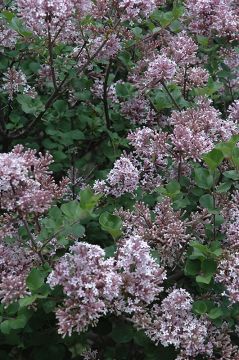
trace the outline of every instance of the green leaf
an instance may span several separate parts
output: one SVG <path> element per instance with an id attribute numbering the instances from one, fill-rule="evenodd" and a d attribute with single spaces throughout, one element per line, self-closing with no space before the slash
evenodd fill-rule
<path id="1" fill-rule="evenodd" d="M 83 132 L 79 130 L 73 130 L 69 132 L 67 132 L 67 135 L 71 137 L 72 139 L 77 140 L 84 140 L 85 138 L 85 136 Z"/>
<path id="2" fill-rule="evenodd" d="M 209 40 L 207 37 L 199 35 L 197 35 L 197 39 L 198 43 L 204 47 L 207 47 Z"/>
<path id="3" fill-rule="evenodd" d="M 174 196 L 179 194 L 180 192 L 181 187 L 179 183 L 180 182 L 178 182 L 174 180 L 172 181 L 166 185 L 167 195 L 170 197 L 174 197 Z"/>
<path id="4" fill-rule="evenodd" d="M 124 98 L 127 98 L 131 96 L 134 92 L 135 91 L 133 86 L 129 83 L 117 83 L 116 86 L 116 92 L 117 96 Z"/>
<path id="5" fill-rule="evenodd" d="M 211 210 L 215 210 L 214 204 L 214 200 L 213 196 L 209 194 L 204 194 L 206 195 L 201 196 L 199 200 L 201 206 L 204 208 L 208 209 L 209 211 Z"/>
<path id="6" fill-rule="evenodd" d="M 235 167 L 238 168 L 239 166 L 239 149 L 236 145 L 236 148 L 235 146 L 232 152 L 232 161 Z"/>
<path id="7" fill-rule="evenodd" d="M 8 334 L 12 331 L 11 330 L 23 329 L 26 325 L 30 316 L 29 313 L 25 312 L 26 313 L 21 313 L 15 318 L 3 321 L 0 326 L 0 329 L 2 333 L 7 335 Z"/>
<path id="8" fill-rule="evenodd" d="M 20 329 L 24 328 L 27 323 L 27 322 L 29 318 L 29 316 L 28 316 L 24 313 L 20 314 L 19 314 L 16 319 L 10 321 L 10 324 L 11 328 L 17 330 L 15 329 Z"/>
<path id="9" fill-rule="evenodd" d="M 190 243 L 190 247 L 191 246 L 195 249 L 199 250 L 202 253 L 206 255 L 209 254 L 209 250 L 207 246 L 195 241 L 193 241 Z"/>
<path id="10" fill-rule="evenodd" d="M 209 172 L 207 169 L 203 168 L 195 168 L 194 173 L 195 171 L 195 180 L 198 187 L 205 189 L 211 189 L 213 185 L 213 177 Z"/>
<path id="11" fill-rule="evenodd" d="M 114 257 L 116 250 L 116 245 L 113 245 L 109 246 L 105 248 L 104 249 L 106 258 Z"/>
<path id="12" fill-rule="evenodd" d="M 61 208 L 61 212 L 62 210 L 63 214 L 67 216 L 72 222 L 77 220 L 80 219 L 81 213 L 82 212 L 80 204 L 77 200 L 72 200 L 74 201 L 71 201 L 62 205 Z"/>
<path id="13" fill-rule="evenodd" d="M 196 278 L 196 282 L 199 283 L 206 284 L 210 284 L 210 283 L 212 279 L 212 275 L 210 274 L 203 276 L 202 275 L 198 275 Z"/>
<path id="14" fill-rule="evenodd" d="M 35 291 L 39 289 L 44 283 L 44 277 L 42 273 L 39 269 L 35 268 L 33 269 L 32 269 L 26 280 L 27 287 L 32 291 Z"/>
<path id="15" fill-rule="evenodd" d="M 12 328 L 11 329 L 11 324 L 10 320 L 6 320 L 2 322 L 0 326 L 0 329 L 3 334 L 8 334 L 10 333 Z"/>
<path id="16" fill-rule="evenodd" d="M 113 238 L 116 239 L 121 236 L 122 230 L 121 232 L 122 224 L 122 220 L 118 216 L 108 213 L 110 212 L 105 212 L 103 213 L 102 213 L 99 219 L 99 222 L 101 226 L 102 230 L 106 231 L 106 232 L 110 233 Z"/>
<path id="17" fill-rule="evenodd" d="M 53 103 L 53 107 L 58 113 L 59 114 L 61 115 L 65 113 L 64 112 L 68 110 L 68 103 L 66 101 L 62 100 L 56 100 L 54 104 Z"/>
<path id="18" fill-rule="evenodd" d="M 217 269 L 217 264 L 215 260 L 211 260 L 207 259 L 203 261 L 201 267 L 202 272 L 203 270 L 204 275 L 211 275 L 215 274 L 215 273 Z"/>
<path id="19" fill-rule="evenodd" d="M 98 202 L 101 197 L 101 195 L 95 195 L 92 190 L 88 189 L 85 189 L 80 192 L 80 204 L 81 208 L 87 210 L 91 212 L 94 209 Z"/>
<path id="20" fill-rule="evenodd" d="M 223 172 L 223 175 L 227 178 L 234 180 L 239 180 L 239 172 L 235 170 L 231 170 Z"/>
<path id="21" fill-rule="evenodd" d="M 198 300 L 193 303 L 193 311 L 197 314 L 201 315 L 206 313 L 208 309 L 207 306 L 207 302 L 202 300 Z"/>
<path id="22" fill-rule="evenodd" d="M 30 36 L 33 34 L 28 30 L 26 28 L 24 25 L 24 24 L 21 19 L 16 16 L 14 16 L 9 23 L 11 28 L 20 34 L 20 35 L 25 37 Z"/>
<path id="23" fill-rule="evenodd" d="M 172 15 L 173 13 L 174 18 L 178 18 L 182 16 L 184 12 L 184 7 L 175 3 L 172 10 Z"/>
<path id="24" fill-rule="evenodd" d="M 70 225 L 68 230 L 68 234 L 72 234 L 74 236 L 79 238 L 83 236 L 85 232 L 85 227 L 80 224 L 72 224 L 74 225 Z"/>
<path id="25" fill-rule="evenodd" d="M 224 158 L 223 152 L 217 149 L 214 149 L 202 157 L 210 169 L 213 171 L 221 164 Z"/>
<path id="26" fill-rule="evenodd" d="M 24 94 L 20 94 L 17 96 L 17 100 L 20 105 L 21 105 L 23 112 L 25 112 L 27 114 L 31 114 L 36 115 L 45 109 L 44 105 L 43 104 L 39 98 L 33 99 L 30 97 Z"/>
<path id="27" fill-rule="evenodd" d="M 52 310 L 53 312 L 56 306 L 56 302 L 52 300 L 48 300 L 46 301 L 45 301 L 41 304 L 43 309 L 46 314 L 48 314 L 52 312 Z"/>
<path id="28" fill-rule="evenodd" d="M 231 187 L 233 183 L 232 181 L 225 181 L 227 182 L 223 182 L 218 185 L 216 189 L 216 192 L 220 193 L 224 193 L 230 190 Z"/>
<path id="29" fill-rule="evenodd" d="M 234 150 L 235 146 L 239 141 L 239 135 L 234 135 L 230 140 L 226 142 L 222 142 L 216 145 L 216 148 L 223 152 L 225 158 L 231 158 L 233 153 L 233 148 Z"/>
<path id="30" fill-rule="evenodd" d="M 215 217 L 215 226 L 219 226 L 223 224 L 224 223 L 224 219 L 222 215 L 218 214 L 216 214 Z"/>
<path id="31" fill-rule="evenodd" d="M 208 312 L 208 317 L 213 320 L 220 318 L 223 314 L 223 312 L 221 308 L 218 307 L 216 308 L 211 309 L 209 313 Z"/>
<path id="32" fill-rule="evenodd" d="M 194 276 L 200 273 L 201 267 L 201 262 L 198 260 L 193 260 L 187 259 L 184 271 L 186 276 Z"/>
<path id="33" fill-rule="evenodd" d="M 158 111 L 159 111 L 163 109 L 171 109 L 172 107 L 172 105 L 169 98 L 168 98 L 167 94 L 166 94 L 161 91 L 156 91 L 155 94 L 154 98 L 151 100 L 152 102 L 155 106 Z"/>
<path id="34" fill-rule="evenodd" d="M 52 155 L 53 155 L 55 161 L 62 161 L 66 159 L 67 159 L 67 155 L 62 151 L 58 151 L 58 150 L 56 151 L 52 151 Z"/>
<path id="35" fill-rule="evenodd" d="M 1 19 L 2 17 L 5 18 L 9 23 L 16 15 L 12 12 L 5 10 L 6 11 L 1 11 L 0 15 Z"/>
<path id="36" fill-rule="evenodd" d="M 121 344 L 130 342 L 133 338 L 134 336 L 134 330 L 131 325 L 127 324 L 117 324 L 117 325 L 112 331 L 111 336 L 113 340 L 117 343 Z"/>
<path id="37" fill-rule="evenodd" d="M 152 249 L 150 252 L 151 257 L 155 259 L 154 260 L 156 261 L 156 263 L 160 264 L 160 255 L 158 250 Z"/>
<path id="38" fill-rule="evenodd" d="M 210 252 L 217 257 L 220 256 L 221 256 L 222 252 L 221 243 L 218 241 L 213 241 L 211 244 L 210 248 Z"/>
<path id="39" fill-rule="evenodd" d="M 32 295 L 34 296 L 28 296 L 19 300 L 20 309 L 21 308 L 26 307 L 30 305 L 35 302 L 35 300 L 39 297 L 36 295 Z"/>

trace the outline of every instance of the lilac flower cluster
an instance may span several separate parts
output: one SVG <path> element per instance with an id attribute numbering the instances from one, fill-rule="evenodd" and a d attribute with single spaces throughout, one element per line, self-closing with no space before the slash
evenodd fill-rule
<path id="1" fill-rule="evenodd" d="M 18 36 L 17 32 L 11 29 L 7 28 L 6 23 L 2 20 L 0 20 L 0 46 L 1 52 L 4 51 L 4 48 L 14 48 L 15 45 L 17 41 Z"/>
<path id="2" fill-rule="evenodd" d="M 199 98 L 196 104 L 196 108 L 189 109 L 180 112 L 176 111 L 173 112 L 169 121 L 173 127 L 172 141 L 176 151 L 180 153 L 182 157 L 187 159 L 190 158 L 197 160 L 201 158 L 202 154 L 211 150 L 216 142 L 217 142 L 221 139 L 225 141 L 229 139 L 236 131 L 236 127 L 234 122 L 229 120 L 226 121 L 221 119 L 219 111 L 212 107 L 209 100 L 205 98 Z"/>
<path id="3" fill-rule="evenodd" d="M 150 254 L 151 250 L 149 246 L 140 236 L 134 235 L 123 240 L 118 249 L 117 256 L 116 267 L 121 277 L 123 291 L 124 297 L 118 301 L 116 301 L 116 309 L 121 312 L 132 313 L 136 312 L 142 305 L 149 304 L 156 300 L 159 294 L 163 289 L 160 285 L 162 284 L 164 279 L 166 279 L 166 272 L 155 261 Z"/>
<path id="4" fill-rule="evenodd" d="M 212 325 L 210 321 L 204 317 L 198 318 L 192 313 L 192 306 L 193 300 L 191 296 L 185 289 L 180 288 L 172 290 L 166 298 L 162 301 L 161 305 L 154 305 L 149 311 L 142 311 L 134 315 L 133 321 L 138 329 L 143 329 L 150 338 L 157 344 L 160 342 L 163 346 L 168 346 L 172 345 L 180 352 L 175 360 L 188 360 L 198 358 L 199 355 L 206 359 L 234 360 L 238 359 L 239 353 L 238 346 L 233 345 L 230 336 L 230 330 L 227 324 L 223 323 L 219 328 Z"/>
<path id="5" fill-rule="evenodd" d="M 29 294 L 26 285 L 26 279 L 32 267 L 37 264 L 36 257 L 27 250 L 25 250 L 17 245 L 12 245 L 1 243 L 0 246 L 0 296 L 1 301 L 5 306 Z"/>
<path id="6" fill-rule="evenodd" d="M 153 11 L 157 9 L 157 6 L 163 5 L 164 1 L 165 0 L 121 0 L 119 4 L 119 8 L 125 11 L 126 13 L 124 16 L 125 20 L 126 19 L 132 20 L 131 19 L 139 17 L 141 14 L 145 17 L 149 16 Z"/>
<path id="7" fill-rule="evenodd" d="M 215 279 L 217 281 L 225 286 L 226 291 L 224 295 L 228 296 L 230 300 L 232 303 L 239 302 L 239 252 L 229 253 L 231 252 L 225 252 L 224 257 L 220 262 L 218 266 L 218 272 Z"/>
<path id="8" fill-rule="evenodd" d="M 64 293 L 67 297 L 62 307 L 58 308 L 56 314 L 59 324 L 59 333 L 64 335 L 71 334 L 73 330 L 80 332 L 86 330 L 89 325 L 94 325 L 102 315 L 106 314 L 111 303 L 119 295 L 121 282 L 120 276 L 116 273 L 113 259 L 104 260 L 105 254 L 103 250 L 98 246 L 85 243 L 79 243 L 71 247 L 70 252 L 62 257 L 56 265 L 54 271 L 49 275 L 48 282 L 52 288 L 57 285 L 62 285 Z"/>
<path id="9" fill-rule="evenodd" d="M 1 88 L 1 91 L 5 92 L 8 94 L 9 100 L 13 100 L 13 95 L 17 93 L 22 92 L 23 93 L 26 88 L 27 82 L 26 76 L 25 75 L 21 70 L 17 70 L 13 67 L 7 70 L 7 72 L 3 74 L 3 84 Z"/>
<path id="10" fill-rule="evenodd" d="M 84 360 L 97 360 L 98 352 L 99 351 L 95 350 L 94 351 L 90 349 L 86 349 L 88 350 L 84 350 L 81 354 L 81 356 L 82 356 Z"/>
<path id="11" fill-rule="evenodd" d="M 120 210 L 116 213 L 122 218 L 124 230 L 127 235 L 132 234 L 135 236 L 139 236 L 158 251 L 160 258 L 161 264 L 171 267 L 176 266 L 180 257 L 181 259 L 185 248 L 190 239 L 190 236 L 187 232 L 187 222 L 181 220 L 181 215 L 179 211 L 174 211 L 168 198 L 165 198 L 162 202 L 157 204 L 155 208 L 151 211 L 144 203 L 136 203 L 134 211 L 133 212 Z"/>
<path id="12" fill-rule="evenodd" d="M 145 74 L 145 85 L 152 88 L 166 82 L 170 80 L 174 77 L 176 70 L 176 63 L 168 58 L 164 55 L 159 55 L 152 59 L 149 63 L 148 68 Z"/>
<path id="13" fill-rule="evenodd" d="M 221 51 L 224 64 L 230 69 L 231 73 L 231 77 L 232 78 L 228 79 L 228 84 L 229 90 L 232 89 L 233 91 L 238 90 L 239 86 L 239 54 L 234 50 L 236 49 L 229 49 L 226 51 Z"/>
<path id="14" fill-rule="evenodd" d="M 134 124 L 141 125 L 148 125 L 152 124 L 155 120 L 156 118 L 156 114 L 155 110 L 151 108 L 151 106 L 150 101 L 143 96 L 138 96 L 122 103 L 121 107 L 121 111 L 122 115 L 126 117 L 128 120 Z"/>
<path id="15" fill-rule="evenodd" d="M 123 156 L 116 161 L 113 168 L 108 175 L 106 180 L 96 181 L 94 185 L 94 190 L 99 193 L 111 194 L 117 197 L 121 196 L 125 193 L 130 193 L 134 191 L 137 187 L 139 183 L 139 171 L 128 157 Z"/>
<path id="16" fill-rule="evenodd" d="M 167 44 L 164 48 L 163 46 L 162 52 L 166 54 L 169 58 L 172 58 L 177 65 L 191 65 L 196 63 L 197 61 L 197 56 L 198 46 L 193 40 L 186 32 L 187 31 L 183 31 L 174 36 L 170 36 L 167 40 Z"/>
<path id="17" fill-rule="evenodd" d="M 238 14 L 236 10 L 238 6 L 234 0 L 187 0 L 185 4 L 186 8 L 186 12 L 185 16 L 187 21 L 189 21 L 189 29 L 194 32 L 198 34 L 206 35 L 212 35 L 215 33 L 219 36 L 227 36 L 234 39 L 238 38 L 239 28 L 238 29 L 239 23 Z"/>
<path id="18" fill-rule="evenodd" d="M 157 344 L 160 342 L 165 346 L 173 345 L 177 349 L 181 350 L 182 359 L 188 358 L 194 358 L 200 354 L 212 356 L 212 344 L 208 340 L 208 321 L 201 319 L 197 319 L 195 315 L 192 312 L 192 304 L 193 300 L 190 294 L 185 289 L 175 289 L 162 301 L 161 306 L 156 305 L 147 313 L 142 313 L 136 314 L 133 320 L 138 328 L 143 328 L 148 336 Z"/>
<path id="19" fill-rule="evenodd" d="M 105 315 L 109 311 L 132 313 L 136 311 L 140 305 L 151 303 L 163 289 L 159 286 L 165 278 L 165 272 L 150 255 L 150 249 L 148 245 L 138 237 L 133 237 L 124 240 L 119 246 L 115 258 L 105 259 L 105 252 L 98 246 L 85 243 L 78 243 L 70 248 L 70 253 L 66 254 L 57 262 L 53 271 L 48 278 L 48 282 L 52 288 L 60 284 L 66 297 L 62 306 L 57 309 L 56 314 L 59 324 L 59 333 L 63 335 L 71 334 L 74 330 L 78 332 L 85 331 L 89 325 L 95 325 L 101 316 Z"/>
<path id="20" fill-rule="evenodd" d="M 22 145 L 17 145 L 11 152 L 0 154 L 0 183 L 1 199 L 0 208 L 5 211 L 21 212 L 23 214 L 27 214 L 33 212 L 38 213 L 42 213 L 50 207 L 54 200 L 60 198 L 64 193 L 67 180 L 63 180 L 59 185 L 56 184 L 49 170 L 49 166 L 53 161 L 52 156 L 48 154 L 44 155 L 40 154 L 37 156 L 36 151 L 29 149 L 25 151 Z"/>
<path id="21" fill-rule="evenodd" d="M 51 35 L 57 36 L 58 32 L 64 29 L 63 33 L 74 31 L 74 27 L 72 23 L 72 19 L 74 19 L 74 16 L 82 17 L 89 11 L 92 5 L 91 0 L 82 0 L 78 1 L 72 0 L 50 0 L 52 1 L 46 0 L 18 0 L 17 3 L 19 14 L 29 28 L 35 33 L 39 35 L 45 35 L 50 29 Z"/>
<path id="22" fill-rule="evenodd" d="M 234 102 L 230 105 L 230 106 L 228 110 L 229 110 L 229 119 L 233 121 L 237 124 L 239 123 L 239 100 L 238 100 Z"/>

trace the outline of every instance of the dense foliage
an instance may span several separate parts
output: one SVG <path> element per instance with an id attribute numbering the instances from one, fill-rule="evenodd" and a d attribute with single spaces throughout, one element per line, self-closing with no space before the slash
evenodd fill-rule
<path id="1" fill-rule="evenodd" d="M 46 360 L 50 359 L 115 360 L 177 360 L 206 359 L 239 360 L 239 70 L 239 5 L 237 0 L 5 0 L 0 2 L 0 289 L 0 360 Z"/>

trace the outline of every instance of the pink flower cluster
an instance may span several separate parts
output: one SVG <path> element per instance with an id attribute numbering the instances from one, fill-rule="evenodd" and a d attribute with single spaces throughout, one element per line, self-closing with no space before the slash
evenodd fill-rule
<path id="1" fill-rule="evenodd" d="M 3 51 L 2 48 L 14 48 L 18 38 L 18 33 L 15 31 L 11 29 L 7 28 L 7 27 L 6 23 L 2 20 L 0 20 L 0 47 L 1 51 Z"/>
<path id="2" fill-rule="evenodd" d="M 223 323 L 220 327 L 213 326 L 211 322 L 204 317 L 198 318 L 192 313 L 192 306 L 193 300 L 191 296 L 185 289 L 180 288 L 172 290 L 166 298 L 162 301 L 161 305 L 154 305 L 149 311 L 142 311 L 134 315 L 133 320 L 137 328 L 143 329 L 150 338 L 157 344 L 160 342 L 165 347 L 172 345 L 180 352 L 175 360 L 186 360 L 197 359 L 200 354 L 204 359 L 238 360 L 239 352 L 238 346 L 233 345 L 230 336 L 230 330 L 227 324 Z"/>
<path id="3" fill-rule="evenodd" d="M 63 33 L 74 31 L 74 26 L 71 21 L 74 20 L 74 16 L 82 17 L 89 11 L 92 5 L 91 0 L 33 0 L 17 0 L 17 3 L 19 14 L 25 22 L 28 27 L 35 33 L 39 35 L 46 35 L 50 27 L 51 35 L 57 36 L 58 32 L 64 30 Z"/>
<path id="4" fill-rule="evenodd" d="M 137 187 L 139 183 L 139 171 L 128 157 L 123 156 L 115 162 L 114 167 L 109 173 L 106 180 L 101 181 L 97 180 L 94 185 L 94 190 L 98 193 L 102 192 L 106 194 L 111 194 L 117 197 L 121 196 L 125 193 L 130 193 L 134 191 Z"/>
<path id="5" fill-rule="evenodd" d="M 229 139 L 232 135 L 236 133 L 236 127 L 234 122 L 229 120 L 226 121 L 221 119 L 219 111 L 212 107 L 209 100 L 205 98 L 199 98 L 196 103 L 196 108 L 188 109 L 180 112 L 176 111 L 173 112 L 169 120 L 171 125 L 173 125 L 173 133 L 171 138 L 174 146 L 174 150 L 182 155 L 182 157 L 187 159 L 190 158 L 197 160 L 201 158 L 202 154 L 208 152 L 213 148 L 215 143 L 222 139 L 225 141 Z"/>
<path id="6" fill-rule="evenodd" d="M 163 300 L 160 306 L 156 305 L 147 313 L 140 313 L 135 315 L 134 320 L 136 327 L 143 328 L 148 336 L 157 344 L 160 342 L 164 346 L 172 345 L 177 349 L 181 350 L 181 359 L 194 358 L 200 354 L 212 356 L 212 344 L 208 340 L 208 321 L 201 319 L 197 319 L 195 315 L 192 312 L 192 304 L 193 300 L 190 294 L 185 289 L 175 289 Z"/>
<path id="7" fill-rule="evenodd" d="M 233 121 L 237 124 L 239 124 L 239 100 L 235 101 L 230 105 L 230 106 L 228 110 L 229 110 L 229 119 Z"/>
<path id="8" fill-rule="evenodd" d="M 2 91 L 7 93 L 10 101 L 11 100 L 13 99 L 13 95 L 20 92 L 23 93 L 26 88 L 27 84 L 27 80 L 25 75 L 21 70 L 17 70 L 13 67 L 6 70 L 8 71 L 3 74 L 3 84 L 1 88 Z"/>
<path id="9" fill-rule="evenodd" d="M 190 236 L 187 232 L 187 223 L 181 220 L 181 215 L 179 211 L 174 211 L 168 198 L 165 198 L 162 202 L 157 204 L 155 208 L 151 211 L 144 203 L 136 203 L 134 211 L 125 211 L 121 209 L 116 213 L 123 219 L 123 227 L 126 235 L 132 234 L 134 236 L 139 236 L 156 249 L 160 257 L 160 262 L 166 266 L 172 267 L 178 264 L 178 260 L 183 255 L 185 247 L 190 240 Z"/>
<path id="10" fill-rule="evenodd" d="M 134 149 L 132 153 L 133 158 L 134 158 L 140 173 L 140 185 L 143 189 L 151 191 L 157 187 L 161 185 L 162 180 L 160 172 L 165 166 L 167 161 L 169 146 L 167 142 L 168 138 L 168 134 L 161 131 L 154 130 L 148 127 L 141 128 L 143 129 L 138 128 L 136 131 L 129 133 L 128 138 L 130 142 Z"/>
<path id="11" fill-rule="evenodd" d="M 114 266 L 114 259 L 104 260 L 105 254 L 103 250 L 98 246 L 85 243 L 79 243 L 70 248 L 70 253 L 63 256 L 55 266 L 54 271 L 49 275 L 48 282 L 52 288 L 57 285 L 62 285 L 64 293 L 67 297 L 63 304 L 63 307 L 58 308 L 56 314 L 59 324 L 59 333 L 64 335 L 71 334 L 73 330 L 80 332 L 86 330 L 89 325 L 94 325 L 102 315 L 106 314 L 111 303 L 119 295 L 121 282 L 120 277 L 116 272 Z"/>
<path id="12" fill-rule="evenodd" d="M 231 75 L 229 79 L 227 81 L 227 85 L 229 88 L 229 92 L 231 87 L 232 92 L 233 91 L 237 91 L 239 87 L 239 54 L 235 49 L 231 48 L 230 48 L 226 51 L 222 49 L 221 54 L 222 52 L 222 58 L 225 65 L 230 69 Z"/>
<path id="13" fill-rule="evenodd" d="M 132 313 L 142 304 L 148 304 L 153 301 L 162 290 L 160 285 L 165 278 L 165 272 L 155 261 L 151 256 L 149 246 L 142 240 L 138 237 L 132 237 L 123 241 L 119 246 L 115 258 L 105 259 L 105 253 L 99 246 L 86 243 L 78 243 L 70 248 L 70 253 L 66 254 L 57 262 L 53 271 L 49 276 L 48 282 L 52 288 L 60 284 L 66 297 L 62 306 L 58 308 L 56 314 L 59 324 L 59 333 L 63 335 L 70 334 L 74 331 L 80 332 L 86 330 L 89 325 L 95 325 L 101 316 L 105 315 L 109 311 Z"/>
<path id="14" fill-rule="evenodd" d="M 116 305 L 117 311 L 132 313 L 136 312 L 140 306 L 151 303 L 156 300 L 159 294 L 163 289 L 160 285 L 166 277 L 166 272 L 156 262 L 150 254 L 151 249 L 147 243 L 139 236 L 133 235 L 122 241 L 117 252 L 117 256 L 116 267 L 121 277 L 123 291 L 124 297 L 118 301 L 116 301 Z"/>
<path id="15" fill-rule="evenodd" d="M 222 214 L 224 218 L 224 223 L 222 226 L 222 232 L 225 233 L 225 237 L 224 244 L 225 244 L 227 248 L 228 246 L 236 251 L 239 250 L 239 198 L 239 194 L 238 190 L 237 190 L 233 192 L 230 200 L 227 198 L 225 203 L 222 204 Z"/>
<path id="16" fill-rule="evenodd" d="M 1 301 L 5 306 L 29 294 L 26 285 L 26 279 L 32 267 L 37 263 L 34 255 L 23 249 L 23 248 L 16 245 L 11 245 L 2 243 L 0 246 L 0 297 Z"/>
<path id="17" fill-rule="evenodd" d="M 83 357 L 83 360 L 99 360 L 98 357 L 98 351 L 96 350 L 86 349 L 88 350 L 84 350 L 82 354 L 81 352 L 81 356 Z"/>
<path id="18" fill-rule="evenodd" d="M 19 212 L 22 214 L 28 214 L 32 212 L 38 213 L 42 213 L 48 209 L 52 204 L 54 200 L 60 198 L 64 193 L 67 182 L 67 180 L 63 180 L 59 185 L 56 184 L 49 170 L 49 166 L 53 161 L 52 156 L 47 153 L 45 156 L 40 153 L 38 157 L 35 151 L 30 149 L 26 150 L 20 145 L 16 145 L 11 152 L 0 154 L 0 185 L 1 197 L 0 208 L 5 211 Z"/>
<path id="19" fill-rule="evenodd" d="M 119 3 L 119 8 L 125 11 L 125 13 L 124 18 L 128 20 L 139 17 L 141 15 L 145 17 L 149 16 L 153 11 L 157 9 L 157 6 L 163 5 L 164 1 L 165 0 L 121 0 Z"/>
<path id="20" fill-rule="evenodd" d="M 170 36 L 167 40 L 167 43 L 165 47 L 163 47 L 162 52 L 166 54 L 170 59 L 171 57 L 173 61 L 174 60 L 177 65 L 191 65 L 196 63 L 197 61 L 197 57 L 196 57 L 198 49 L 198 46 L 193 40 L 186 32 L 187 31 L 183 31 L 174 36 Z"/>
<path id="21" fill-rule="evenodd" d="M 224 294 L 224 295 L 228 296 L 231 302 L 234 303 L 239 302 L 239 252 L 237 251 L 233 253 L 227 252 L 224 254 L 224 258 L 219 262 L 218 268 L 218 272 L 215 278 L 216 281 L 223 284 L 224 285 L 226 290 Z"/>
<path id="22" fill-rule="evenodd" d="M 121 112 L 123 116 L 127 118 L 130 122 L 134 124 L 141 125 L 152 124 L 156 118 L 156 114 L 155 110 L 151 108 L 151 105 L 149 100 L 142 96 L 137 96 L 135 97 L 122 103 L 121 106 Z"/>
<path id="23" fill-rule="evenodd" d="M 157 55 L 156 57 L 149 62 L 148 68 L 146 72 L 145 73 L 145 85 L 148 87 L 153 87 L 158 86 L 162 83 L 164 83 L 170 80 L 174 77 L 176 70 L 176 63 L 168 58 L 164 55 Z"/>
<path id="24" fill-rule="evenodd" d="M 209 76 L 209 72 L 205 69 L 203 67 L 197 66 L 193 66 L 195 67 L 183 68 L 179 68 L 176 74 L 175 79 L 175 83 L 176 83 L 182 87 L 185 94 L 185 96 L 188 92 L 188 91 L 198 87 L 204 87 L 208 82 Z"/>
<path id="25" fill-rule="evenodd" d="M 185 4 L 186 8 L 186 12 L 185 16 L 187 21 L 189 21 L 189 29 L 194 32 L 198 34 L 206 35 L 212 35 L 215 33 L 219 36 L 228 36 L 229 38 L 238 39 L 239 27 L 239 21 L 237 9 L 238 5 L 236 1 L 232 0 L 187 0 Z"/>

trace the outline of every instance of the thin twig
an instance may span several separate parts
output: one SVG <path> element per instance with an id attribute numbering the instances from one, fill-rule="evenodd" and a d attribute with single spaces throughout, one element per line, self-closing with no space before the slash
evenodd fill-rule
<path id="1" fill-rule="evenodd" d="M 167 93 L 170 98 L 172 102 L 179 111 L 181 111 L 180 107 L 179 106 L 171 94 L 164 82 L 162 81 L 161 83 L 163 87 Z"/>
<path id="2" fill-rule="evenodd" d="M 103 102 L 105 115 L 106 125 L 107 129 L 110 129 L 111 126 L 111 122 L 109 114 L 108 99 L 108 83 L 111 67 L 112 63 L 112 59 L 110 57 L 109 63 L 106 70 L 104 83 L 103 86 Z"/>
<path id="3" fill-rule="evenodd" d="M 50 27 L 49 22 L 47 23 L 48 41 L 48 47 L 50 62 L 51 74 L 54 87 L 55 90 L 57 90 L 57 84 L 54 65 L 53 47 L 52 43 Z"/>

